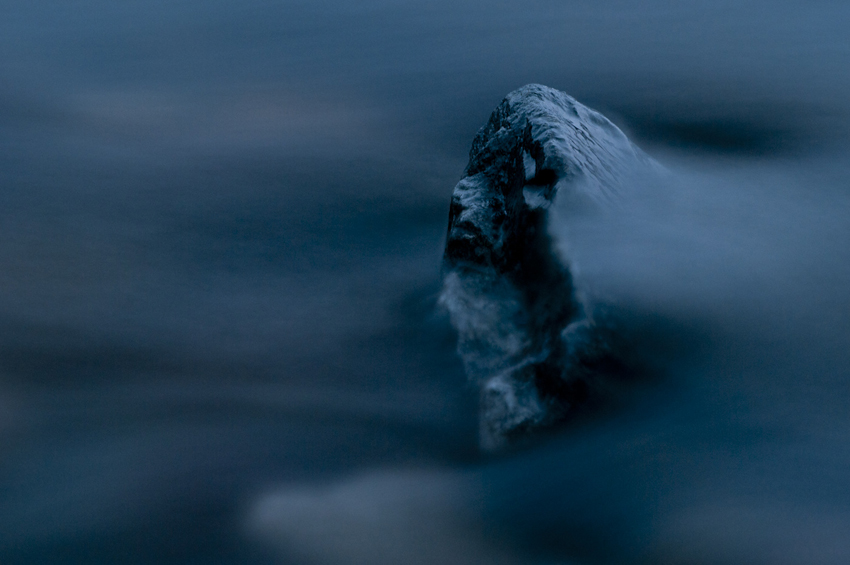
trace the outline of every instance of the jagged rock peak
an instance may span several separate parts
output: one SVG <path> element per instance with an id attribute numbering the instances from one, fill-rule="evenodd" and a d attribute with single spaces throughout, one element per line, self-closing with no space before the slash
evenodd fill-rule
<path id="1" fill-rule="evenodd" d="M 481 393 L 481 444 L 489 450 L 565 419 L 592 389 L 596 363 L 605 353 L 607 347 L 576 294 L 568 260 L 553 240 L 549 230 L 554 208 L 590 205 L 604 206 L 616 199 L 633 172 L 652 163 L 614 124 L 597 112 L 586 107 L 561 91 L 532 83 L 507 95 L 474 139 L 464 177 L 457 183 L 452 196 L 444 261 L 444 285 L 440 301 L 448 309 L 458 333 L 458 350 L 469 378 L 479 385 Z"/>

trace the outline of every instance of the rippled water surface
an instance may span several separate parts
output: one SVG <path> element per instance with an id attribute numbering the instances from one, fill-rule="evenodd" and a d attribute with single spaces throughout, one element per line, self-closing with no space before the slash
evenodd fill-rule
<path id="1" fill-rule="evenodd" d="M 850 246 L 850 38 L 850 5 L 840 2 L 548 2 L 349 2 L 8 0 L 0 11 L 0 563 L 7 564 L 367 564 L 848 563 L 850 541 L 850 389 Z M 571 258 L 577 279 L 622 328 L 647 366 L 647 376 L 617 392 L 615 402 L 518 451 L 489 457 L 478 452 L 476 396 L 455 353 L 456 337 L 437 300 L 449 197 L 466 163 L 470 141 L 505 93 L 532 81 L 561 89 L 608 116 L 670 172 L 665 182 L 637 189 L 607 214 L 564 218 L 551 229 Z"/>

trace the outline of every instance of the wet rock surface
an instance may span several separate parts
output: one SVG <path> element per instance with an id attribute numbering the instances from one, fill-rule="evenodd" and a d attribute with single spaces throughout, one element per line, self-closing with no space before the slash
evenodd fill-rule
<path id="1" fill-rule="evenodd" d="M 481 446 L 494 450 L 564 420 L 593 393 L 595 378 L 617 364 L 605 334 L 596 323 L 573 278 L 564 247 L 552 237 L 550 227 L 579 208 L 604 208 L 614 203 L 635 172 L 655 166 L 613 123 L 563 92 L 533 83 L 508 94 L 473 140 L 466 172 L 452 194 L 444 259 L 444 285 L 440 302 L 448 309 L 458 333 L 458 350 L 469 378 L 481 388 Z"/>

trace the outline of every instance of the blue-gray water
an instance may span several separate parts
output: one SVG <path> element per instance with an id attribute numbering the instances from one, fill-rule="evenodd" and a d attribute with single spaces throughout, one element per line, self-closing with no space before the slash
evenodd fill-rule
<path id="1" fill-rule="evenodd" d="M 7 0 L 0 13 L 0 564 L 410 563 L 846 563 L 850 558 L 850 374 L 850 164 L 850 4 L 842 2 L 449 2 L 79 1 Z M 448 318 L 436 306 L 449 197 L 476 131 L 506 93 L 528 82 L 547 83 L 607 115 L 671 172 L 676 182 L 643 193 L 614 214 L 565 226 L 580 276 L 614 312 L 652 370 L 650 376 L 619 394 L 616 405 L 586 416 L 540 444 L 498 458 L 477 452 L 476 392 L 466 385 Z"/>

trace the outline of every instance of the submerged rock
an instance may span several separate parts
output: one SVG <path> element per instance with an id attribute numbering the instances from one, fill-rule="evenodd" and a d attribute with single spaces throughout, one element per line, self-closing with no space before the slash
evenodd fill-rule
<path id="1" fill-rule="evenodd" d="M 459 336 L 458 350 L 469 378 L 480 386 L 481 444 L 486 449 L 495 449 L 512 440 L 564 420 L 587 396 L 609 349 L 574 285 L 568 258 L 549 232 L 555 210 L 609 205 L 629 182 L 635 172 L 653 164 L 613 123 L 564 93 L 544 86 L 531 84 L 510 93 L 493 112 L 488 122 L 474 138 L 464 176 L 456 186 L 452 196 L 444 261 L 444 285 L 440 301 L 448 309 Z"/>

